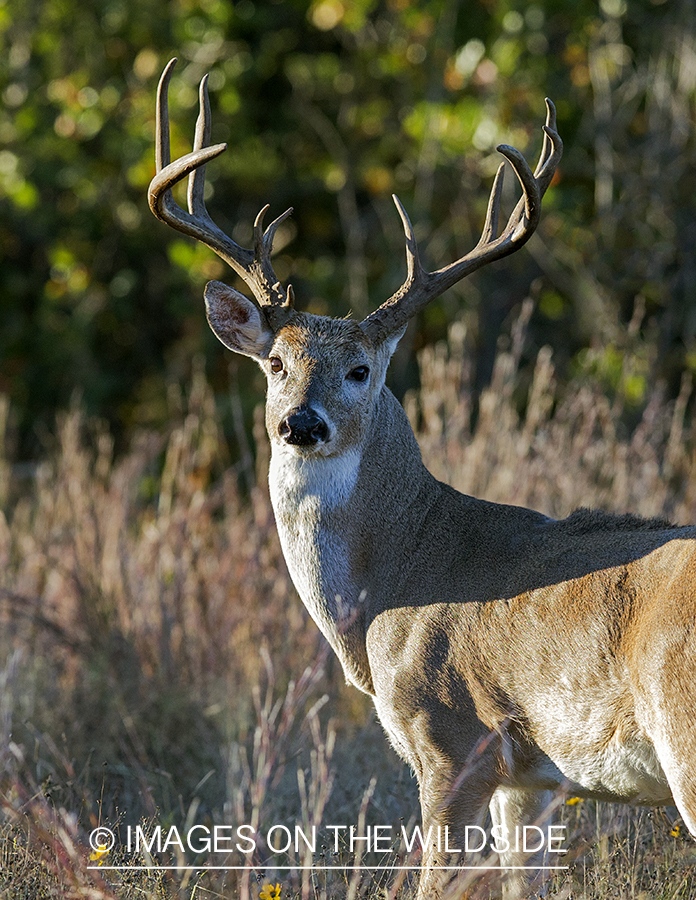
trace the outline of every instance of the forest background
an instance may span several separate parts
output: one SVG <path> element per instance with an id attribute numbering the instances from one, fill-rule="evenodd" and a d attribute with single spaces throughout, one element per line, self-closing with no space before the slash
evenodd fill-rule
<path id="1" fill-rule="evenodd" d="M 0 316 L 0 391 L 12 400 L 12 436 L 23 458 L 40 456 L 54 427 L 55 409 L 66 408 L 77 390 L 89 414 L 104 417 L 122 440 L 140 425 L 160 427 L 167 422 L 166 384 L 185 380 L 199 351 L 224 412 L 230 358 L 209 333 L 199 296 L 206 279 L 233 277 L 212 253 L 156 223 L 146 207 L 146 188 L 153 171 L 154 90 L 163 65 L 173 56 L 181 58 L 171 87 L 174 153 L 190 150 L 199 79 L 209 71 L 214 142 L 228 141 L 229 149 L 209 170 L 209 203 L 221 227 L 248 241 L 254 214 L 268 201 L 274 214 L 292 205 L 296 213 L 279 237 L 276 271 L 294 286 L 301 308 L 320 313 L 364 315 L 389 296 L 404 276 L 403 236 L 389 195 L 397 191 L 416 222 L 426 263 L 433 269 L 466 252 L 476 241 L 497 157 L 496 143 L 512 143 L 532 158 L 539 150 L 545 95 L 555 100 L 566 149 L 558 182 L 546 198 L 541 232 L 526 252 L 469 279 L 427 310 L 405 344 L 394 377 L 398 393 L 414 385 L 413 350 L 444 337 L 448 323 L 461 316 L 469 327 L 478 388 L 489 381 L 502 324 L 529 293 L 536 302 L 524 361 L 548 343 L 563 379 L 579 373 L 598 374 L 609 391 L 622 390 L 629 407 L 639 407 L 652 380 L 663 378 L 676 396 L 682 371 L 696 368 L 694 101 L 696 68 L 693 3 L 614 0 L 567 2 L 352 0 L 266 2 L 211 0 L 142 0 L 21 2 L 3 0 L 0 10 Z M 621 357 L 636 301 L 644 308 L 632 376 L 621 380 Z M 262 396 L 262 380 L 252 364 L 241 363 L 245 384 L 241 399 L 248 412 Z"/>
<path id="2" fill-rule="evenodd" d="M 412 821 L 418 804 L 413 780 L 387 746 L 366 698 L 348 687 L 293 590 L 278 545 L 266 489 L 267 445 L 260 416 L 264 379 L 252 361 L 231 357 L 205 323 L 201 288 L 211 277 L 235 282 L 218 257 L 152 219 L 145 200 L 154 168 L 154 96 L 160 72 L 171 56 L 180 58 L 170 88 L 173 153 L 190 150 L 200 78 L 209 71 L 214 140 L 229 146 L 208 168 L 206 194 L 214 220 L 240 243 L 250 244 L 252 220 L 263 205 L 296 211 L 278 232 L 274 269 L 306 311 L 363 317 L 391 294 L 405 277 L 403 234 L 390 194 L 397 192 L 413 219 L 426 267 L 439 268 L 476 244 L 502 141 L 518 147 L 532 163 L 540 149 L 545 95 L 554 100 L 566 153 L 544 201 L 541 226 L 523 251 L 476 274 L 430 305 L 410 327 L 391 367 L 390 384 L 406 406 L 429 468 L 462 491 L 560 516 L 582 504 L 696 522 L 696 445 L 690 393 L 696 362 L 696 8 L 691 0 L 539 0 L 313 0 L 0 0 L 0 759 L 0 896 L 185 897 L 258 897 L 252 873 L 95 875 L 87 834 L 97 825 L 154 827 L 154 822 L 310 822 L 329 810 L 334 821 Z M 588 803 L 560 810 L 572 827 L 575 871 L 554 885 L 557 896 L 640 896 L 696 897 L 692 855 L 674 810 L 659 817 Z M 412 882 L 292 875 L 282 889 L 297 897 L 407 896 Z M 518 190 L 509 176 L 504 201 L 511 209 Z M 110 859 L 144 862 L 115 848 Z M 267 846 L 252 862 L 268 863 Z"/>

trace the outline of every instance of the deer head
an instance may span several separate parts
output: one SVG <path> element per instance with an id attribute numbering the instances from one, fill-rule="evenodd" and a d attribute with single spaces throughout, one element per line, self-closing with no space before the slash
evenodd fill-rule
<path id="1" fill-rule="evenodd" d="M 213 224 L 204 202 L 205 164 L 227 149 L 225 144 L 210 146 L 210 111 L 206 76 L 200 84 L 200 110 L 192 152 L 171 163 L 170 157 L 167 94 L 175 59 L 166 66 L 158 87 L 156 173 L 149 187 L 149 206 L 157 218 L 210 247 L 235 270 L 252 292 L 253 300 L 221 282 L 210 282 L 204 291 L 208 320 L 216 336 L 231 350 L 255 358 L 266 374 L 268 385 L 266 422 L 272 445 L 303 456 L 333 456 L 358 443 L 384 382 L 387 365 L 409 319 L 432 300 L 472 272 L 519 249 L 531 237 L 540 219 L 541 198 L 552 180 L 563 149 L 556 129 L 555 106 L 548 100 L 542 152 L 534 174 L 516 148 L 501 144 L 497 149 L 511 165 L 522 187 L 522 196 L 499 234 L 499 214 L 505 162 L 501 164 L 493 184 L 484 226 L 478 245 L 461 259 L 432 273 L 422 267 L 411 222 L 401 202 L 393 197 L 405 231 L 407 275 L 399 290 L 361 322 L 323 317 L 295 311 L 292 286 L 282 287 L 273 270 L 271 258 L 275 230 L 293 210 L 287 210 L 263 231 L 265 206 L 254 221 L 254 249 L 242 248 Z M 188 175 L 188 212 L 173 200 L 171 187 Z"/>

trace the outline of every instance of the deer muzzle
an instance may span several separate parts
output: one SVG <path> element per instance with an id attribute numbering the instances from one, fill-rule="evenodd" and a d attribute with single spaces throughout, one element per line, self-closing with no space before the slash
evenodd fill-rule
<path id="1" fill-rule="evenodd" d="M 299 446 L 312 446 L 325 441 L 328 437 L 329 429 L 325 421 L 312 407 L 296 409 L 282 420 L 278 428 L 279 435 L 287 444 Z"/>

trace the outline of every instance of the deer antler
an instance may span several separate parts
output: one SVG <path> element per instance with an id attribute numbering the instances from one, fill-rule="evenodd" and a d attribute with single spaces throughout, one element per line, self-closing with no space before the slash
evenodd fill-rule
<path id="1" fill-rule="evenodd" d="M 210 248 L 234 269 L 252 291 L 259 305 L 271 315 L 280 309 L 286 311 L 293 306 L 293 292 L 290 285 L 285 291 L 274 272 L 270 260 L 274 237 L 279 225 L 293 212 L 290 208 L 263 230 L 263 221 L 268 205 L 259 212 L 254 223 L 254 250 L 243 248 L 226 235 L 212 220 L 206 208 L 204 198 L 205 164 L 223 152 L 227 144 L 210 145 L 211 117 L 206 75 L 200 83 L 200 111 L 196 126 L 193 151 L 171 163 L 169 135 L 168 100 L 168 85 L 177 59 L 173 58 L 166 67 L 158 85 L 156 131 L 156 174 L 149 185 L 148 196 L 149 206 L 155 216 L 175 229 L 200 241 Z M 188 212 L 181 208 L 174 199 L 170 189 L 188 175 Z"/>
<path id="2" fill-rule="evenodd" d="M 544 139 L 539 161 L 534 174 L 519 151 L 507 145 L 501 145 L 496 148 L 509 162 L 522 185 L 523 194 L 501 234 L 497 235 L 505 162 L 499 168 L 491 191 L 486 218 L 480 240 L 475 248 L 459 260 L 434 272 L 428 272 L 422 267 L 412 226 L 404 207 L 394 194 L 393 199 L 402 220 L 406 241 L 407 277 L 399 290 L 360 324 L 373 343 L 378 343 L 402 326 L 414 315 L 432 300 L 475 270 L 520 248 L 534 233 L 540 218 L 541 200 L 552 179 L 562 154 L 563 144 L 556 130 L 556 112 L 553 103 L 547 98 L 547 118 L 543 127 Z"/>

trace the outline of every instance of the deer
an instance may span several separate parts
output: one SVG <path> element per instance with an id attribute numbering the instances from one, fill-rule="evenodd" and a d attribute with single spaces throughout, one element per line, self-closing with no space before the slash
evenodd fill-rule
<path id="1" fill-rule="evenodd" d="M 387 366 L 409 321 L 432 300 L 472 272 L 523 247 L 539 224 L 542 200 L 563 154 L 553 104 L 548 99 L 542 150 L 534 173 L 518 150 L 505 144 L 496 148 L 504 158 L 493 182 L 481 237 L 475 248 L 457 261 L 429 273 L 422 265 L 412 225 L 403 204 L 394 196 L 405 234 L 407 274 L 400 288 L 361 322 L 295 310 L 293 289 L 276 279 L 271 260 L 274 236 L 290 209 L 263 228 L 266 205 L 254 221 L 253 249 L 242 248 L 215 225 L 204 204 L 205 165 L 225 150 L 226 144 L 210 145 L 211 117 L 206 75 L 200 86 L 200 107 L 192 153 L 170 160 L 167 90 L 176 58 L 164 70 L 157 93 L 156 170 L 147 198 L 156 218 L 211 248 L 242 278 L 252 297 L 214 280 L 203 291 L 210 328 L 229 350 L 255 359 L 267 378 L 265 422 L 271 447 L 269 490 L 282 550 L 298 594 L 341 663 L 347 681 L 370 696 L 390 742 L 417 776 L 423 828 L 447 829 L 449 844 L 433 841 L 423 847 L 418 898 L 442 897 L 452 876 L 450 848 L 461 849 L 467 829 L 490 819 L 500 835 L 539 818 L 553 793 L 637 805 L 675 805 L 691 834 L 696 836 L 696 677 L 696 530 L 664 521 L 580 509 L 560 521 L 530 509 L 484 501 L 458 492 L 429 474 L 403 407 L 385 385 Z M 528 854 L 511 840 L 497 845 L 504 874 L 501 887 L 504 898 L 529 897 L 539 883 Z M 499 223 L 504 167 L 508 161 L 523 192 L 503 228 Z M 172 186 L 188 176 L 188 210 L 173 200 Z"/>

